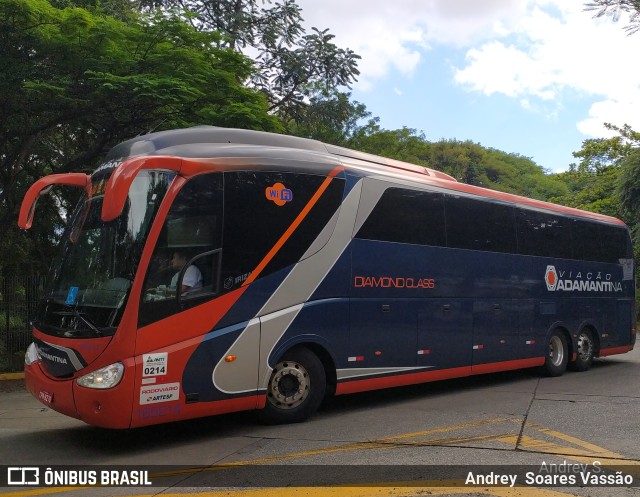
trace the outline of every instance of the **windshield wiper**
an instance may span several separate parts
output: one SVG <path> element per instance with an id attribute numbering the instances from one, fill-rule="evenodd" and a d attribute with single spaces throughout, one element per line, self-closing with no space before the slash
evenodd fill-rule
<path id="1" fill-rule="evenodd" d="M 69 307 L 70 311 L 62 311 L 54 312 L 53 314 L 64 316 L 72 316 L 79 319 L 88 327 L 98 335 L 102 335 L 103 331 L 97 327 L 93 323 L 74 307 Z"/>

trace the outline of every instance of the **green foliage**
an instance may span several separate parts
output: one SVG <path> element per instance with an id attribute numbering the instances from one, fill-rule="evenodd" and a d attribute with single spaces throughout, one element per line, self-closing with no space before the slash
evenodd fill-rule
<path id="1" fill-rule="evenodd" d="M 350 94 L 336 91 L 330 94 L 319 91 L 310 97 L 308 104 L 298 108 L 291 115 L 286 125 L 286 132 L 292 135 L 319 140 L 328 143 L 341 146 L 346 146 L 364 136 L 378 130 L 378 118 L 373 118 L 364 105 L 350 100 Z"/>
<path id="2" fill-rule="evenodd" d="M 419 165 L 428 166 L 431 152 L 431 145 L 425 138 L 424 134 L 415 132 L 417 131 L 406 127 L 398 130 L 373 130 L 373 132 L 362 136 L 358 136 L 349 142 L 347 146 L 359 150 L 386 157 L 404 161 Z"/>
<path id="3" fill-rule="evenodd" d="M 584 172 L 598 172 L 610 166 L 615 166 L 619 165 L 620 161 L 629 154 L 634 147 L 640 146 L 640 133 L 636 132 L 628 125 L 621 127 L 616 126 L 609 123 L 605 123 L 605 127 L 609 130 L 618 133 L 618 135 L 608 138 L 589 139 L 584 141 L 581 150 L 573 154 L 576 158 L 580 159 L 580 163 L 576 166 L 572 164 L 571 170 L 576 170 Z"/>
<path id="4" fill-rule="evenodd" d="M 637 218 L 635 210 L 640 199 L 636 196 L 634 174 L 638 172 L 632 167 L 640 145 L 640 134 L 627 125 L 620 127 L 605 123 L 606 128 L 619 134 L 605 139 L 589 139 L 584 141 L 582 149 L 572 154 L 581 161 L 577 165 L 573 164 L 567 172 L 555 175 L 557 179 L 567 185 L 569 192 L 565 195 L 551 197 L 550 200 L 558 203 L 624 219 L 631 227 Z"/>
<path id="5" fill-rule="evenodd" d="M 168 11 L 184 12 L 187 19 L 200 29 L 220 33 L 219 45 L 235 51 L 254 53 L 253 61 L 257 70 L 248 79 L 248 85 L 261 91 L 269 99 L 269 110 L 278 114 L 284 122 L 294 121 L 299 123 L 300 113 L 307 106 L 307 102 L 320 88 L 328 97 L 340 88 L 349 88 L 358 75 L 357 62 L 360 57 L 351 50 L 341 48 L 334 43 L 334 36 L 326 29 L 312 28 L 308 33 L 303 26 L 302 10 L 294 0 L 283 0 L 273 3 L 269 0 L 144 0 L 140 3 L 148 8 L 161 7 Z"/>
<path id="6" fill-rule="evenodd" d="M 636 220 L 640 220 L 640 148 L 634 148 L 621 162 L 617 192 L 619 197 L 621 209 L 628 219 Z"/>
<path id="7" fill-rule="evenodd" d="M 427 141 L 424 135 L 408 128 L 397 130 L 385 130 L 375 131 L 365 136 L 360 136 L 350 142 L 348 146 L 379 155 L 429 167 L 442 171 L 465 183 L 489 188 L 505 192 L 546 200 L 553 196 L 565 195 L 568 191 L 564 183 L 549 175 L 531 159 L 515 154 L 510 154 L 494 149 L 489 149 L 471 141 L 441 140 L 434 142 Z"/>
<path id="8" fill-rule="evenodd" d="M 589 211 L 617 217 L 622 217 L 616 192 L 616 187 L 620 173 L 620 168 L 616 166 L 601 167 L 596 171 L 587 171 L 575 169 L 554 176 L 568 187 L 568 191 L 565 195 L 552 196 L 548 199 L 556 203 Z"/>
<path id="9" fill-rule="evenodd" d="M 217 46 L 220 38 L 216 33 L 200 32 L 176 17 L 155 15 L 130 15 L 126 22 L 92 11 L 76 8 L 57 9 L 45 0 L 0 0 L 0 231 L 4 232 L 0 244 L 0 270 L 11 272 L 37 258 L 39 250 L 51 251 L 51 232 L 58 232 L 60 207 L 69 203 L 68 193 L 39 205 L 39 217 L 48 226 L 40 233 L 37 227 L 27 234 L 17 232 L 15 222 L 20 201 L 27 186 L 40 177 L 50 173 L 93 169 L 98 158 L 115 143 L 150 130 L 208 124 L 266 130 L 280 130 L 281 126 L 277 118 L 268 112 L 268 103 L 264 95 L 241 84 L 240 80 L 250 78 L 253 70 L 252 62 L 243 55 Z"/>

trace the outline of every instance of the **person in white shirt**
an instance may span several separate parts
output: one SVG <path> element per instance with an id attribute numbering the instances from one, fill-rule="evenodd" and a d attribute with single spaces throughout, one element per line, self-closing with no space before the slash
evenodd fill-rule
<path id="1" fill-rule="evenodd" d="M 181 287 L 181 293 L 187 292 L 202 288 L 202 274 L 196 265 L 190 265 L 185 272 Z M 175 251 L 170 262 L 172 268 L 177 271 L 171 281 L 170 288 L 175 290 L 180 272 L 187 263 L 186 255 L 183 252 Z"/>

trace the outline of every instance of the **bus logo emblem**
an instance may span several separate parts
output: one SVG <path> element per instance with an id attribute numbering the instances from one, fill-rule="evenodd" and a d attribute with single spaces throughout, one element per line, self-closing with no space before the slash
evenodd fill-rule
<path id="1" fill-rule="evenodd" d="M 293 200 L 293 195 L 292 190 L 286 188 L 283 184 L 278 182 L 271 187 L 266 187 L 265 194 L 267 199 L 274 202 L 277 206 L 282 206 L 289 202 Z"/>
<path id="2" fill-rule="evenodd" d="M 554 265 L 548 265 L 546 271 L 545 276 L 545 280 L 547 287 L 548 291 L 555 291 L 558 284 L 558 276 Z"/>

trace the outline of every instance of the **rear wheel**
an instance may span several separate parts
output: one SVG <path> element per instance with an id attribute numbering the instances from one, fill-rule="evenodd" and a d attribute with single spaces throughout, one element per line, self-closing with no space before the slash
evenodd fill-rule
<path id="1" fill-rule="evenodd" d="M 287 352 L 273 369 L 267 388 L 267 399 L 265 407 L 260 413 L 261 419 L 268 423 L 288 423 L 304 421 L 316 411 L 323 399 L 326 388 L 326 380 L 324 368 L 319 358 L 312 352 L 305 348 L 296 348 Z"/>
<path id="2" fill-rule="evenodd" d="M 595 352 L 595 343 L 592 332 L 588 329 L 584 329 L 578 334 L 577 341 L 577 348 L 576 359 L 571 366 L 577 371 L 586 371 L 591 367 Z"/>
<path id="3" fill-rule="evenodd" d="M 566 371 L 568 360 L 568 349 L 566 337 L 561 330 L 555 330 L 550 336 L 547 343 L 547 354 L 545 359 L 545 363 L 543 367 L 544 371 L 547 376 L 560 376 Z"/>

